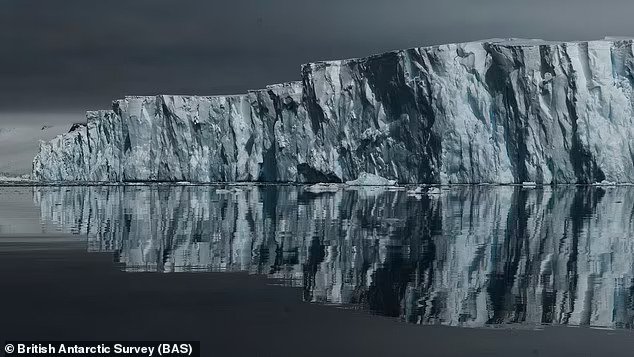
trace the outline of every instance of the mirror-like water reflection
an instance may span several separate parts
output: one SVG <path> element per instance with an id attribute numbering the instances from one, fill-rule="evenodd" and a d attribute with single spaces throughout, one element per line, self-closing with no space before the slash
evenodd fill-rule
<path id="1" fill-rule="evenodd" d="M 435 194 L 413 194 L 406 191 L 339 190 L 317 193 L 294 186 L 154 186 L 54 187 L 33 187 L 35 203 L 41 208 L 42 222 L 56 224 L 68 231 L 87 235 L 91 251 L 114 251 L 116 259 L 129 271 L 244 271 L 271 276 L 302 288 L 305 301 L 358 307 L 415 323 L 468 326 L 561 324 L 632 328 L 634 323 L 634 189 L 620 187 L 572 187 L 532 189 L 517 187 L 454 187 Z"/>

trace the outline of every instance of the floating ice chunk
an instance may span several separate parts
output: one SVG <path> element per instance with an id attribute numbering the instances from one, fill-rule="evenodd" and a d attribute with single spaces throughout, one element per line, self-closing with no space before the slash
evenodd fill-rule
<path id="1" fill-rule="evenodd" d="M 339 191 L 340 187 L 338 184 L 328 183 L 319 183 L 307 187 L 306 190 L 307 191 L 314 193 L 336 192 Z"/>
<path id="2" fill-rule="evenodd" d="M 30 178 L 30 174 L 22 174 L 24 175 L 12 176 L 8 176 L 0 175 L 0 182 L 23 183 L 29 183 L 34 181 Z"/>
<path id="3" fill-rule="evenodd" d="M 425 189 L 421 186 L 419 186 L 413 189 L 409 189 L 406 194 L 410 197 L 416 198 L 418 200 L 422 199 L 422 197 L 425 193 Z"/>
<path id="4" fill-rule="evenodd" d="M 408 194 L 423 194 L 425 191 L 423 187 L 419 186 L 414 189 L 410 190 L 408 190 Z"/>
<path id="5" fill-rule="evenodd" d="M 606 180 L 603 180 L 603 181 L 595 183 L 593 183 L 593 185 L 600 186 L 616 186 L 617 184 L 617 183 Z"/>
<path id="6" fill-rule="evenodd" d="M 380 176 L 373 174 L 363 172 L 359 174 L 357 180 L 347 181 L 346 184 L 352 186 L 395 186 L 398 182 L 395 180 L 390 180 Z"/>
<path id="7" fill-rule="evenodd" d="M 441 195 L 442 193 L 441 189 L 438 187 L 432 187 L 427 190 L 427 194 L 432 195 Z"/>

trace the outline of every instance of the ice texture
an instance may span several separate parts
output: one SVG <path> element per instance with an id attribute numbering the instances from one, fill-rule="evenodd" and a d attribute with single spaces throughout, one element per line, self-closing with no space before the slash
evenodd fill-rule
<path id="1" fill-rule="evenodd" d="M 123 145 L 122 134 L 122 122 L 116 114 L 112 111 L 91 111 L 86 114 L 87 120 L 87 128 L 89 159 L 88 158 L 89 179 L 96 181 L 121 181 L 121 157 Z"/>
<path id="2" fill-rule="evenodd" d="M 634 72 L 633 40 L 608 37 L 604 40 L 580 42 L 550 42 L 539 40 L 498 39 L 393 51 L 364 58 L 310 63 L 301 67 L 301 82 L 276 85 L 242 95 L 210 97 L 188 96 L 129 97 L 115 102 L 112 114 L 89 114 L 87 137 L 70 133 L 43 146 L 34 161 L 33 178 L 44 181 L 86 180 L 91 181 L 165 181 L 224 182 L 247 181 L 286 182 L 345 182 L 357 179 L 364 172 L 402 183 L 538 183 L 634 183 Z M 111 138 L 101 138 L 107 130 Z M 88 151 L 82 146 L 91 143 Z"/>
<path id="3" fill-rule="evenodd" d="M 87 127 L 83 125 L 81 126 L 74 125 L 68 133 L 59 135 L 53 139 L 47 142 L 40 142 L 40 149 L 33 162 L 33 171 L 32 178 L 41 181 L 84 181 L 88 180 L 89 169 L 87 161 L 89 158 Z"/>

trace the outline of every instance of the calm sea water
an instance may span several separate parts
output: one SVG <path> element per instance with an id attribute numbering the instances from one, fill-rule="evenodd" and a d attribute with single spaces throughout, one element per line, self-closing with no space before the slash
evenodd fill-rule
<path id="1" fill-rule="evenodd" d="M 528 327 L 543 325 L 578 325 L 633 329 L 634 325 L 634 189 L 625 187 L 574 187 L 545 188 L 470 186 L 413 191 L 407 189 L 333 188 L 317 190 L 302 186 L 204 186 L 143 185 L 137 186 L 88 186 L 0 187 L 0 235 L 71 233 L 86 239 L 90 252 L 112 252 L 116 264 L 131 274 L 138 272 L 247 272 L 274 278 L 271 283 L 298 287 L 306 302 L 338 305 L 398 318 L 411 323 L 475 327 L 491 326 Z"/>

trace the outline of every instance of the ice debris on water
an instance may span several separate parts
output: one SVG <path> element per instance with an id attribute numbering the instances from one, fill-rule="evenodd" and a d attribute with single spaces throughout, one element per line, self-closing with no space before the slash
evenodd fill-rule
<path id="1" fill-rule="evenodd" d="M 397 180 L 390 180 L 380 176 L 370 173 L 362 172 L 356 180 L 351 180 L 346 182 L 347 185 L 354 186 L 393 186 L 397 184 Z"/>
<path id="2" fill-rule="evenodd" d="M 313 193 L 319 193 L 336 192 L 340 190 L 340 185 L 336 184 L 322 183 L 317 183 L 306 188 L 306 191 Z"/>

